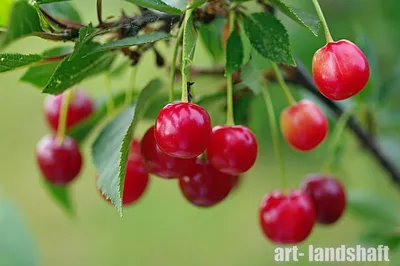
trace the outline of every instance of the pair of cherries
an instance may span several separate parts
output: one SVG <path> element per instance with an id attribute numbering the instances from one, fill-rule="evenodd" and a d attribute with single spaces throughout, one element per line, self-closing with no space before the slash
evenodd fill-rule
<path id="1" fill-rule="evenodd" d="M 42 138 L 37 145 L 36 150 L 36 160 L 45 179 L 52 184 L 61 186 L 69 183 L 75 179 L 81 171 L 83 160 L 79 146 L 73 138 L 66 136 L 61 140 L 53 133 Z M 71 100 L 67 112 L 66 129 L 68 130 L 91 115 L 95 109 L 92 99 L 82 90 L 75 90 L 71 96 Z M 64 93 L 55 96 L 51 95 L 47 96 L 44 103 L 44 110 L 47 122 L 54 133 L 58 130 L 60 113 L 63 99 L 65 95 Z"/>
<path id="2" fill-rule="evenodd" d="M 346 205 L 346 194 L 343 185 L 337 180 L 331 177 L 318 174 L 314 174 L 307 177 L 303 183 L 300 190 L 290 191 L 287 196 L 278 190 L 268 194 L 262 200 L 259 212 L 259 218 L 262 230 L 266 236 L 273 242 L 279 244 L 296 244 L 305 240 L 311 233 L 315 223 L 326 225 L 330 225 L 338 221 L 345 209 Z"/>

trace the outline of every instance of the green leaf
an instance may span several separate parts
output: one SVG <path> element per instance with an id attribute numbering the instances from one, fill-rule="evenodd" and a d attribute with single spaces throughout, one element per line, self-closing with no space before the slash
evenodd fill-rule
<path id="1" fill-rule="evenodd" d="M 27 66 L 40 61 L 44 58 L 40 55 L 34 54 L 29 55 L 17 54 L 0 54 L 0 73 L 18 69 L 19 68 Z"/>
<path id="2" fill-rule="evenodd" d="M 199 34 L 201 40 L 210 55 L 211 55 L 215 62 L 217 62 L 220 60 L 224 53 L 221 40 L 221 34 L 223 26 L 226 21 L 225 19 L 217 18 L 212 23 L 208 24 L 199 24 L 197 27 Z"/>
<path id="3" fill-rule="evenodd" d="M 384 224 L 398 224 L 399 220 L 397 213 L 398 208 L 391 202 L 382 198 L 379 196 L 371 193 L 360 191 L 349 191 L 347 196 L 348 204 L 348 209 L 355 214 L 361 218 L 366 220 L 370 222 L 374 222 Z"/>
<path id="4" fill-rule="evenodd" d="M 198 7 L 202 5 L 208 1 L 206 0 L 193 0 L 189 6 L 188 5 L 188 10 L 189 8 L 193 9 Z"/>
<path id="5" fill-rule="evenodd" d="M 36 3 L 40 5 L 43 4 L 54 3 L 59 2 L 63 2 L 70 1 L 72 0 L 35 0 Z"/>
<path id="6" fill-rule="evenodd" d="M 263 78 L 262 76 L 265 69 L 270 66 L 269 60 L 268 60 L 263 57 L 254 49 L 253 49 L 251 53 L 251 57 L 249 62 L 244 66 L 242 71 L 241 72 L 241 76 L 242 84 L 246 85 L 247 87 L 253 91 L 253 93 L 257 95 L 260 91 L 260 89 L 263 85 Z"/>
<path id="7" fill-rule="evenodd" d="M 92 146 L 92 155 L 94 163 L 99 175 L 98 187 L 107 198 L 109 198 L 122 216 L 122 211 L 121 192 L 123 189 L 127 160 L 130 146 L 136 126 L 143 115 L 148 105 L 148 101 L 161 86 L 160 81 L 154 80 L 147 85 L 140 93 L 134 106 L 125 110 L 109 123 L 101 132 L 95 141 Z"/>
<path id="8" fill-rule="evenodd" d="M 29 4 L 26 0 L 18 0 L 14 2 L 12 7 L 10 16 L 9 27 L 6 36 L 2 45 L 6 45 L 18 39 L 25 37 L 34 33 L 41 32 L 43 31 L 41 27 L 40 20 L 39 16 L 35 8 Z"/>
<path id="9" fill-rule="evenodd" d="M 243 62 L 244 58 L 244 54 L 242 41 L 240 36 L 237 30 L 234 30 L 231 34 L 227 42 L 226 64 L 226 74 L 231 74 L 235 71 L 240 68 Z"/>
<path id="10" fill-rule="evenodd" d="M 373 226 L 361 234 L 360 241 L 362 245 L 369 246 L 377 246 L 381 245 L 388 246 L 392 252 L 400 246 L 400 235 L 396 226 L 389 226 L 389 227 L 385 224 L 383 225 L 381 224 L 377 226 Z"/>
<path id="11" fill-rule="evenodd" d="M 172 14 L 179 15 L 183 13 L 182 10 L 179 9 L 175 7 L 173 7 L 167 4 L 160 0 L 125 0 L 138 6 L 139 6 L 151 9 L 153 9 L 170 14 Z"/>
<path id="12" fill-rule="evenodd" d="M 166 39 L 171 37 L 171 35 L 167 33 L 161 32 L 156 32 L 148 34 L 131 37 L 126 38 L 115 41 L 110 42 L 100 46 L 96 47 L 89 55 L 93 53 L 104 51 L 113 50 L 122 48 L 127 47 L 131 47 L 137 45 L 148 43 L 151 43 L 160 40 Z"/>
<path id="13" fill-rule="evenodd" d="M 87 78 L 101 73 L 108 70 L 111 66 L 115 57 L 115 53 L 102 52 L 83 57 L 88 53 L 97 47 L 97 43 L 89 42 L 80 49 L 77 53 L 67 56 L 59 65 L 48 82 L 43 91 L 44 93 L 53 94 L 58 94 L 62 92 Z"/>
<path id="14" fill-rule="evenodd" d="M 35 242 L 30 231 L 24 222 L 19 212 L 12 203 L 0 199 L 0 265 L 7 266 L 39 266 L 39 260 L 38 251 L 35 246 Z"/>
<path id="15" fill-rule="evenodd" d="M 273 5 L 277 7 L 280 11 L 299 24 L 304 27 L 308 29 L 316 36 L 318 36 L 318 34 L 321 24 L 319 19 L 316 15 L 308 13 L 293 7 L 291 7 L 287 5 L 280 0 L 269 0 Z"/>
<path id="16" fill-rule="evenodd" d="M 70 193 L 70 188 L 66 186 L 55 186 L 51 184 L 48 182 L 44 181 L 44 186 L 60 206 L 64 208 L 67 212 L 68 213 L 72 215 L 74 214 L 74 210 L 72 201 Z"/>
<path id="17" fill-rule="evenodd" d="M 81 16 L 72 3 L 68 2 L 55 2 L 57 3 L 52 3 L 44 4 L 40 6 L 43 9 L 48 13 L 54 18 L 61 22 L 65 23 L 69 21 L 78 22 L 82 22 Z"/>
<path id="18" fill-rule="evenodd" d="M 13 0 L 2 0 L 0 3 L 0 25 L 3 26 L 7 25 L 8 23 L 9 16 L 11 7 L 12 7 Z"/>
<path id="19" fill-rule="evenodd" d="M 184 29 L 183 36 L 184 44 L 182 50 L 182 67 L 185 74 L 186 75 L 188 75 L 190 71 L 194 56 L 196 47 L 197 39 L 197 33 L 194 26 L 193 12 L 191 12 L 189 16 L 187 11 L 184 22 Z"/>
<path id="20" fill-rule="evenodd" d="M 20 79 L 20 81 L 29 83 L 39 88 L 45 87 L 54 72 L 60 63 L 61 62 L 53 62 L 45 64 L 30 67 L 24 74 Z M 42 55 L 45 58 L 63 55 L 71 53 L 73 47 L 65 46 L 53 48 L 45 51 Z"/>
<path id="21" fill-rule="evenodd" d="M 291 48 L 288 34 L 282 23 L 272 15 L 267 13 L 254 13 L 250 16 L 244 18 L 244 27 L 247 35 L 252 45 L 261 55 L 278 63 L 283 63 L 295 66 L 295 62 L 291 53 Z"/>
<path id="22" fill-rule="evenodd" d="M 84 54 L 83 54 L 81 50 L 89 43 L 92 41 L 96 34 L 96 29 L 91 25 L 93 24 L 89 24 L 79 30 L 79 36 L 74 48 L 73 52 L 70 56 L 68 60 L 69 61 L 70 61 L 75 58 L 76 55 L 79 55 L 81 57 L 91 52 L 91 50 L 88 50 L 86 54 Z M 99 46 L 98 43 L 97 46 Z M 91 48 L 94 49 L 94 48 L 95 47 Z"/>

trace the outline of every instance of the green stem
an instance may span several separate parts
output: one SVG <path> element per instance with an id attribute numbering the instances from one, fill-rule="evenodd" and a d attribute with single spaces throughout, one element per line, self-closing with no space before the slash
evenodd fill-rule
<path id="1" fill-rule="evenodd" d="M 273 103 L 269 91 L 268 87 L 265 85 L 262 91 L 265 102 L 267 108 L 272 137 L 276 159 L 280 168 L 281 176 L 282 188 L 283 192 L 285 192 L 287 188 L 286 175 L 285 168 L 282 155 L 280 144 L 279 133 L 277 124 L 276 119 L 276 115 L 274 109 Z"/>
<path id="2" fill-rule="evenodd" d="M 181 65 L 182 86 L 182 94 L 181 101 L 184 102 L 189 102 L 188 91 L 188 81 L 190 78 L 190 69 L 186 75 L 185 66 L 186 66 L 185 62 L 182 61 L 186 59 L 183 57 L 187 54 L 186 51 L 187 48 L 185 44 L 186 44 L 185 34 L 184 32 L 183 34 L 182 46 Z M 192 15 L 193 13 L 193 9 L 188 9 L 185 13 L 185 19 L 183 25 L 184 29 L 182 30 L 185 32 L 187 27 L 188 21 L 191 19 L 193 19 Z"/>
<path id="3" fill-rule="evenodd" d="M 137 65 L 132 67 L 130 79 L 130 85 L 127 90 L 126 93 L 125 101 L 125 105 L 127 106 L 131 104 L 132 100 L 133 91 L 135 90 L 136 79 L 137 71 L 137 67 L 138 67 Z"/>
<path id="4" fill-rule="evenodd" d="M 66 133 L 66 128 L 68 112 L 68 109 L 72 94 L 72 90 L 70 89 L 65 92 L 63 96 L 62 101 L 57 131 L 57 136 L 58 142 L 62 145 L 64 141 Z"/>
<path id="5" fill-rule="evenodd" d="M 292 106 L 296 104 L 296 101 L 292 95 L 278 67 L 276 63 L 272 61 L 270 61 L 272 65 L 273 70 L 277 79 L 278 83 L 283 90 L 288 101 L 291 106 L 292 104 Z"/>
<path id="6" fill-rule="evenodd" d="M 107 101 L 107 110 L 109 114 L 112 114 L 114 112 L 115 108 L 113 98 L 112 88 L 111 81 L 110 77 L 108 73 L 106 73 L 105 76 L 105 85 Z"/>
<path id="7" fill-rule="evenodd" d="M 172 102 L 174 99 L 174 92 L 175 80 L 176 66 L 176 62 L 177 60 L 179 47 L 181 43 L 183 35 L 184 30 L 184 26 L 182 25 L 179 30 L 177 37 L 176 42 L 174 49 L 173 54 L 171 65 L 170 81 L 169 94 L 169 102 Z"/>
<path id="8" fill-rule="evenodd" d="M 226 124 L 230 126 L 236 125 L 235 124 L 234 120 L 233 101 L 233 82 L 232 73 L 228 73 L 226 77 L 227 83 L 227 111 Z M 234 30 L 235 24 L 235 11 L 231 8 L 229 15 L 229 35 L 231 35 Z"/>
<path id="9" fill-rule="evenodd" d="M 332 134 L 332 140 L 329 145 L 326 159 L 322 169 L 324 173 L 329 174 L 332 172 L 332 165 L 334 158 L 335 153 L 338 147 L 338 145 L 342 137 L 348 121 L 352 115 L 354 109 L 351 109 L 346 112 L 342 114 L 340 118 L 337 121 L 335 129 L 333 133 Z"/>
<path id="10" fill-rule="evenodd" d="M 318 16 L 320 21 L 322 24 L 324 30 L 326 41 L 327 43 L 332 42 L 333 42 L 333 39 L 331 34 L 326 20 L 322 10 L 319 4 L 318 0 L 312 0 L 313 3 Z"/>

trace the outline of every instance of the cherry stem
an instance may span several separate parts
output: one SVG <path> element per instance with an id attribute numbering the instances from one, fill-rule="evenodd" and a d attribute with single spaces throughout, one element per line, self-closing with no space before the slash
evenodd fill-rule
<path id="1" fill-rule="evenodd" d="M 230 126 L 234 126 L 235 124 L 234 120 L 233 101 L 233 82 L 232 73 L 230 73 L 226 75 L 227 85 L 227 111 L 226 124 Z M 235 24 L 235 12 L 232 8 L 229 14 L 229 35 L 231 35 L 234 30 Z"/>
<path id="2" fill-rule="evenodd" d="M 326 41 L 327 43 L 332 42 L 334 41 L 331 34 L 326 20 L 322 10 L 318 1 L 319 0 L 312 0 L 313 3 L 318 16 L 320 21 L 322 24 L 324 30 Z"/>
<path id="3" fill-rule="evenodd" d="M 283 192 L 285 192 L 287 187 L 286 176 L 285 167 L 282 155 L 279 136 L 278 125 L 277 127 L 276 117 L 272 100 L 267 85 L 265 85 L 262 91 L 263 93 L 264 100 L 267 108 L 269 120 L 269 122 L 271 130 L 272 140 L 273 142 L 276 159 L 280 168 L 281 176 L 282 188 Z"/>
<path id="4" fill-rule="evenodd" d="M 130 85 L 126 91 L 125 100 L 125 105 L 127 106 L 131 104 L 132 100 L 133 90 L 134 92 L 136 84 L 137 68 L 138 67 L 137 65 L 132 67 L 130 78 Z"/>
<path id="5" fill-rule="evenodd" d="M 337 121 L 335 129 L 332 135 L 332 140 L 329 145 L 326 159 L 322 169 L 325 174 L 330 174 L 332 171 L 332 165 L 334 160 L 335 152 L 336 152 L 344 131 L 348 122 L 348 120 L 352 117 L 353 111 L 353 109 L 350 109 L 342 114 Z"/>
<path id="6" fill-rule="evenodd" d="M 182 25 L 179 30 L 177 37 L 176 42 L 173 53 L 171 65 L 170 81 L 169 94 L 169 102 L 172 102 L 174 99 L 174 93 L 175 79 L 176 69 L 176 65 L 178 54 L 179 48 L 182 41 L 183 34 L 184 30 L 184 26 Z"/>
<path id="7" fill-rule="evenodd" d="M 110 77 L 108 73 L 106 73 L 105 78 L 105 85 L 107 100 L 107 110 L 109 114 L 112 114 L 114 112 L 115 108 L 115 107 L 113 99 L 112 86 Z"/>
<path id="8" fill-rule="evenodd" d="M 184 27 L 183 32 L 181 63 L 182 87 L 182 94 L 181 101 L 184 102 L 189 102 L 189 97 L 188 93 L 189 87 L 188 82 L 190 78 L 190 69 L 186 74 L 185 68 L 186 64 L 184 62 L 185 58 L 183 57 L 187 54 L 186 51 L 187 47 L 185 45 L 187 41 L 185 37 L 185 33 L 187 26 L 189 20 L 192 19 L 193 10 L 194 9 L 191 8 L 187 9 L 185 13 L 184 22 L 182 27 Z"/>
<path id="9" fill-rule="evenodd" d="M 59 118 L 57 130 L 57 138 L 60 145 L 63 145 L 66 133 L 68 110 L 72 94 L 72 90 L 70 89 L 65 92 L 62 98 L 61 108 Z"/>
<path id="10" fill-rule="evenodd" d="M 99 24 L 103 24 L 102 15 L 102 0 L 97 0 L 97 19 L 98 17 Z"/>
<path id="11" fill-rule="evenodd" d="M 277 80 L 278 82 L 278 83 L 283 90 L 288 101 L 291 106 L 292 104 L 292 106 L 296 104 L 296 101 L 292 95 L 283 77 L 279 68 L 276 63 L 271 61 L 271 64 Z"/>

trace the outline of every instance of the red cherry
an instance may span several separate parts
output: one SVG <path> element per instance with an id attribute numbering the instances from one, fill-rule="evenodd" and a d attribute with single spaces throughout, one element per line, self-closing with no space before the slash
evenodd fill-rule
<path id="1" fill-rule="evenodd" d="M 263 232 L 272 242 L 279 244 L 292 244 L 299 243 L 306 239 L 310 234 L 315 223 L 315 209 L 314 204 L 309 196 L 305 193 L 301 191 L 291 191 L 288 196 L 284 195 L 281 191 L 274 191 L 263 198 L 260 209 L 260 221 Z"/>
<path id="2" fill-rule="evenodd" d="M 242 126 L 217 126 L 213 128 L 211 138 L 207 150 L 207 157 L 211 164 L 218 170 L 224 173 L 231 174 L 240 174 L 249 170 L 255 163 L 257 156 L 258 146 L 256 138 L 252 131 L 246 127 Z"/>
<path id="3" fill-rule="evenodd" d="M 322 94 L 326 97 L 332 100 L 344 100 L 358 93 L 367 85 L 370 75 L 370 70 L 368 60 L 362 51 L 353 43 L 347 40 L 341 40 L 336 42 L 330 42 L 316 52 L 313 58 L 312 65 L 312 70 L 315 83 Z"/>
<path id="4" fill-rule="evenodd" d="M 180 189 L 187 200 L 193 204 L 200 207 L 212 207 L 226 198 L 235 184 L 235 180 L 237 181 L 233 176 L 222 173 L 216 170 L 209 162 L 198 159 L 188 175 L 180 177 L 179 181 Z"/>
<path id="5" fill-rule="evenodd" d="M 167 178 L 176 178 L 181 176 L 187 173 L 190 168 L 194 166 L 196 158 L 188 159 L 183 159 L 169 156 L 162 151 L 158 146 L 155 139 L 154 132 L 154 126 L 147 131 L 142 140 L 141 147 L 142 152 L 142 156 L 145 162 L 146 168 L 152 173 L 160 177 Z"/>
<path id="6" fill-rule="evenodd" d="M 141 144 L 137 139 L 133 139 L 131 143 L 131 144 L 128 156 L 128 160 L 133 159 L 137 159 L 141 160 L 142 159 L 141 150 Z"/>
<path id="7" fill-rule="evenodd" d="M 206 110 L 196 104 L 180 102 L 166 105 L 161 111 L 158 116 L 155 125 L 155 138 L 159 146 L 163 152 L 171 156 L 185 159 L 194 158 L 203 153 L 207 147 L 211 133 L 211 120 L 209 115 Z"/>
<path id="8" fill-rule="evenodd" d="M 55 135 L 46 135 L 39 142 L 36 149 L 36 159 L 42 173 L 46 180 L 52 184 L 57 185 L 66 185 L 75 179 L 78 175 L 82 166 L 82 156 L 78 145 L 70 136 L 65 136 L 62 145 L 60 143 Z"/>
<path id="9" fill-rule="evenodd" d="M 143 160 L 134 159 L 130 159 L 132 160 L 128 160 L 124 184 L 123 196 L 122 200 L 124 205 L 129 205 L 135 202 L 142 196 L 146 189 L 148 185 L 149 181 L 149 176 L 144 164 Z"/>
<path id="10" fill-rule="evenodd" d="M 327 119 L 317 105 L 308 100 L 302 100 L 295 105 L 289 107 L 282 112 L 280 119 L 282 134 L 289 144 L 294 148 L 301 151 L 308 151 L 317 147 L 326 137 L 329 127 Z"/>
<path id="11" fill-rule="evenodd" d="M 68 109 L 66 126 L 68 130 L 69 129 L 92 114 L 95 108 L 92 99 L 82 90 L 77 90 L 72 93 Z M 66 93 L 64 93 L 57 95 L 48 95 L 45 100 L 44 105 L 44 110 L 47 120 L 49 124 L 53 130 L 57 130 L 59 121 L 60 112 L 62 104 L 62 100 Z"/>
<path id="12" fill-rule="evenodd" d="M 345 190 L 342 184 L 337 180 L 331 177 L 326 176 L 318 174 L 314 174 L 307 177 L 302 186 L 304 192 L 308 194 L 312 199 L 314 203 L 316 208 L 317 222 L 324 224 L 332 224 L 336 222 L 342 215 L 344 211 L 346 204 L 346 199 Z"/>

